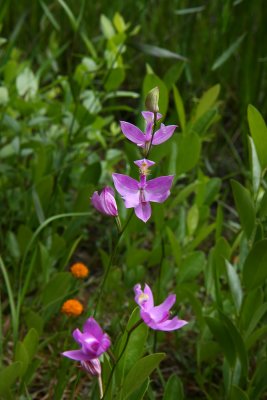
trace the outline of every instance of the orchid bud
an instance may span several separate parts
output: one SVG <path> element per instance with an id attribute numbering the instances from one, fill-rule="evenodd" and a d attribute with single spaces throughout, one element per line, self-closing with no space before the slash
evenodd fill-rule
<path id="1" fill-rule="evenodd" d="M 105 187 L 99 196 L 98 192 L 94 192 L 93 197 L 92 195 L 91 201 L 94 207 L 100 212 L 105 215 L 116 217 L 118 216 L 118 213 L 116 201 L 114 197 L 114 192 L 112 188 L 110 187 Z"/>
<path id="2" fill-rule="evenodd" d="M 151 112 L 156 113 L 159 111 L 158 100 L 159 102 L 159 89 L 156 85 L 156 87 L 149 91 L 146 97 L 145 104 L 147 110 Z"/>
<path id="3" fill-rule="evenodd" d="M 100 362 L 98 358 L 94 358 L 96 359 L 88 360 L 82 360 L 81 363 L 82 368 L 86 371 L 93 376 L 100 376 L 101 374 L 101 366 Z"/>

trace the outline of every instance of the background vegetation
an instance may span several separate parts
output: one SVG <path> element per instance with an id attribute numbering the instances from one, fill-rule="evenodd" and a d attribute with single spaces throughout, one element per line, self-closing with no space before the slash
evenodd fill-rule
<path id="1" fill-rule="evenodd" d="M 89 199 L 93 191 L 111 183 L 111 172 L 138 174 L 132 163 L 139 155 L 120 133 L 119 119 L 142 125 L 140 115 L 146 93 L 157 84 L 160 89 L 160 110 L 168 124 L 179 124 L 179 132 L 168 142 L 152 150 L 151 158 L 156 161 L 155 175 L 174 173 L 176 180 L 166 206 L 156 205 L 153 209 L 153 218 L 145 225 L 133 217 L 122 239 L 98 314 L 111 337 L 120 336 L 134 306 L 132 286 L 138 282 L 147 282 L 153 287 L 159 302 L 170 292 L 176 292 L 178 316 L 191 322 L 178 333 L 150 335 L 146 348 L 141 346 L 145 353 L 157 350 L 167 352 L 167 357 L 153 375 L 144 399 L 266 399 L 266 311 L 267 243 L 266 226 L 267 202 L 265 173 L 267 165 L 266 92 L 267 86 L 266 7 L 264 1 L 236 0 L 202 2 L 176 1 L 84 1 L 23 1 L 1 0 L 0 7 L 0 246 L 1 291 L 0 314 L 0 395 L 5 399 L 83 398 L 92 392 L 92 398 L 97 398 L 96 383 L 59 355 L 72 344 L 70 332 L 84 320 L 84 315 L 72 320 L 59 312 L 64 300 L 74 296 L 82 301 L 87 316 L 91 314 L 96 302 L 99 284 L 117 233 L 112 221 L 92 210 Z M 68 269 L 74 261 L 83 261 L 90 269 L 89 279 L 76 281 Z M 145 390 L 140 390 L 128 398 L 141 399 Z M 123 204 L 119 203 L 122 220 L 128 218 Z"/>

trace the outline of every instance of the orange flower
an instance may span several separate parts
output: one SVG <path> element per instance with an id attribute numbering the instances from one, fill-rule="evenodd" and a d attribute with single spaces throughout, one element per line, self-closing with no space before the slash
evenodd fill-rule
<path id="1" fill-rule="evenodd" d="M 79 301 L 75 299 L 70 299 L 65 302 L 64 303 L 61 308 L 61 312 L 69 316 L 79 316 L 83 311 L 83 306 L 80 301 Z"/>
<path id="2" fill-rule="evenodd" d="M 86 278 L 89 274 L 89 269 L 82 263 L 76 263 L 71 266 L 70 270 L 73 276 L 77 278 Z"/>

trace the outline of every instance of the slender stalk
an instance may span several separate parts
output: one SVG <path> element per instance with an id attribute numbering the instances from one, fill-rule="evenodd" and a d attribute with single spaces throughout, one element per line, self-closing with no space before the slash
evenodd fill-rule
<path id="1" fill-rule="evenodd" d="M 16 340 L 18 336 L 18 318 L 16 309 L 15 304 L 14 297 L 9 278 L 7 271 L 1 256 L 0 257 L 0 268 L 2 272 L 6 286 L 9 300 L 9 303 L 11 311 L 11 315 L 13 330 L 14 341 L 16 341 Z"/>
<path id="2" fill-rule="evenodd" d="M 133 215 L 133 209 L 127 220 L 123 228 L 120 228 L 120 230 L 118 234 L 116 243 L 110 257 L 108 265 L 101 283 L 99 291 L 97 296 L 97 300 L 93 316 L 95 317 L 103 294 L 104 288 L 106 282 L 112 265 L 117 255 L 119 244 L 123 234 L 125 231 Z M 117 222 L 117 218 L 116 220 L 116 224 Z"/>
<path id="3" fill-rule="evenodd" d="M 160 298 L 161 280 L 162 271 L 162 267 L 163 261 L 165 257 L 165 247 L 164 240 L 165 239 L 161 238 L 161 247 L 162 251 L 161 252 L 161 256 L 159 266 L 159 272 L 158 283 L 157 296 L 156 301 L 159 302 Z M 154 353 L 156 352 L 157 342 L 157 335 L 158 331 L 156 329 L 154 333 L 153 347 L 153 351 Z"/>
<path id="4" fill-rule="evenodd" d="M 158 113 L 154 112 L 154 116 L 153 127 L 151 140 L 149 144 L 148 149 L 145 156 L 146 156 L 147 159 L 149 156 L 150 151 L 152 146 L 153 139 L 156 129 L 157 114 Z"/>
<path id="5" fill-rule="evenodd" d="M 103 397 L 104 400 L 106 396 L 116 368 L 120 361 L 127 347 L 130 337 L 132 333 L 137 327 L 143 323 L 143 320 L 139 320 L 136 324 L 134 324 L 130 330 L 126 330 L 127 334 L 126 340 L 122 350 L 119 356 L 115 362 L 110 373 L 109 377 L 105 390 Z"/>

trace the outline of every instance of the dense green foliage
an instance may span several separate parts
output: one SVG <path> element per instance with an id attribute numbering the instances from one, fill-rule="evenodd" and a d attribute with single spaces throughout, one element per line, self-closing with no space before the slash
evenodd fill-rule
<path id="1" fill-rule="evenodd" d="M 103 274 L 109 263 L 109 254 L 117 242 L 117 249 L 96 315 L 113 340 L 115 357 L 119 356 L 129 330 L 137 320 L 132 287 L 139 282 L 151 284 L 158 303 L 171 291 L 177 294 L 177 314 L 190 323 L 181 330 L 168 334 L 150 331 L 142 324 L 130 338 L 121 362 L 116 370 L 106 398 L 153 399 L 264 399 L 267 394 L 266 322 L 267 306 L 267 198 L 265 173 L 267 169 L 267 129 L 263 118 L 267 105 L 266 46 L 265 42 L 267 11 L 263 1 L 231 0 L 192 4 L 188 1 L 118 1 L 22 1 L 2 0 L 0 4 L 0 211 L 0 399 L 98 398 L 97 383 L 59 354 L 72 346 L 71 330 L 82 324 L 85 317 L 93 314 L 99 295 L 99 288 Z M 156 204 L 150 221 L 146 225 L 133 216 L 123 235 L 117 239 L 115 221 L 96 212 L 88 201 L 93 192 L 112 182 L 112 171 L 138 176 L 132 161 L 138 158 L 138 151 L 120 134 L 119 119 L 143 126 L 140 116 L 146 93 L 157 85 L 160 90 L 160 110 L 167 124 L 179 124 L 178 132 L 167 142 L 151 150 L 151 158 L 157 163 L 152 175 L 176 174 L 171 195 L 164 205 Z M 84 314 L 76 319 L 60 314 L 62 303 L 68 298 L 77 298 L 84 304 Z M 83 261 L 90 269 L 90 276 L 83 281 L 75 279 L 68 270 L 74 261 Z M 103 381 L 106 386 L 111 366 L 106 356 L 103 365 Z M 117 197 L 123 224 L 130 215 Z"/>

